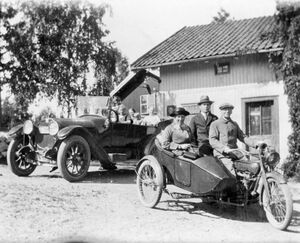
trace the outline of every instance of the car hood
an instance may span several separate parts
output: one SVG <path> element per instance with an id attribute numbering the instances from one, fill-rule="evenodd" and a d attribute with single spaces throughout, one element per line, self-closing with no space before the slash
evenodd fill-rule
<path id="1" fill-rule="evenodd" d="M 96 128 L 103 127 L 105 123 L 106 118 L 101 116 L 97 116 L 87 115 L 88 116 L 84 116 L 76 118 L 68 119 L 70 118 L 56 118 L 52 119 L 55 120 L 58 124 L 60 128 L 66 127 L 72 125 L 78 125 L 83 127 L 92 128 L 92 127 Z M 39 124 L 42 125 L 44 124 Z"/>
<path id="2" fill-rule="evenodd" d="M 161 81 L 160 77 L 159 77 L 154 74 L 150 72 L 145 70 L 146 69 L 142 69 L 135 73 L 131 73 L 114 89 L 110 94 L 111 97 L 116 96 L 118 96 L 123 100 L 129 95 L 138 87 L 143 83 L 146 77 L 151 77 L 157 80 L 158 83 L 162 82 Z"/>

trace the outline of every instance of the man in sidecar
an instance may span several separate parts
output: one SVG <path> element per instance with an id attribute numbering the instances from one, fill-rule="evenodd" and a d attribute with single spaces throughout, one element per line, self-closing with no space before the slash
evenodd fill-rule
<path id="1" fill-rule="evenodd" d="M 245 135 L 237 123 L 231 119 L 232 110 L 234 109 L 234 106 L 229 103 L 224 103 L 218 108 L 221 110 L 222 114 L 220 118 L 212 123 L 210 127 L 209 134 L 209 141 L 211 145 L 214 150 L 214 156 L 221 160 L 221 161 L 232 174 L 236 177 L 235 171 L 233 167 L 233 163 L 230 157 L 229 158 L 229 153 L 234 149 L 238 148 L 237 143 L 237 139 L 251 147 L 256 147 L 254 141 Z"/>

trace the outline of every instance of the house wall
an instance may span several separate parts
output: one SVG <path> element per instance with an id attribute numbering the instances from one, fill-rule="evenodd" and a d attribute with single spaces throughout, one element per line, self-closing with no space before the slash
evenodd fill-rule
<path id="1" fill-rule="evenodd" d="M 278 130 L 279 134 L 279 147 L 282 158 L 284 158 L 288 155 L 287 138 L 291 131 L 289 121 L 287 99 L 286 95 L 284 95 L 283 82 L 275 80 L 275 76 L 267 61 L 267 56 L 263 55 L 253 55 L 246 57 L 234 58 L 218 60 L 214 60 L 207 62 L 203 62 L 187 63 L 180 66 L 176 65 L 163 67 L 160 68 L 160 72 L 162 81 L 159 91 L 165 94 L 165 112 L 168 105 L 172 105 L 181 106 L 187 104 L 196 104 L 199 100 L 201 95 L 209 95 L 210 99 L 215 101 L 212 107 L 212 112 L 219 116 L 221 115 L 218 108 L 221 103 L 228 102 L 232 103 L 235 107 L 232 115 L 232 119 L 238 122 L 245 131 L 245 126 L 242 113 L 243 109 L 242 105 L 245 98 L 273 97 L 277 97 L 278 101 L 279 126 Z M 214 64 L 217 62 L 230 62 L 230 74 L 215 75 Z"/>
<path id="2" fill-rule="evenodd" d="M 133 91 L 129 96 L 124 99 L 122 103 L 129 109 L 129 108 L 133 108 L 137 111 L 135 112 L 141 112 L 140 109 L 140 96 L 149 94 L 143 83 Z M 156 90 L 159 90 L 159 87 L 160 85 L 156 79 L 149 77 L 144 81 L 150 86 L 150 87 L 152 95 L 153 97 L 155 89 Z"/>

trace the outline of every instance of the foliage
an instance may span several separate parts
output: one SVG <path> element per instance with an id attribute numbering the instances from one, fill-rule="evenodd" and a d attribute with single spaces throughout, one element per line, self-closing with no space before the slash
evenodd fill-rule
<path id="1" fill-rule="evenodd" d="M 7 43 L 6 49 L 10 54 L 10 59 L 13 63 L 14 68 L 10 70 L 10 74 L 5 78 L 5 82 L 9 83 L 13 94 L 18 95 L 22 89 L 22 96 L 27 100 L 32 101 L 38 92 L 46 93 L 50 97 L 56 96 L 59 103 L 66 106 L 69 113 L 75 102 L 76 96 L 86 94 L 87 88 L 87 75 L 90 71 L 92 65 L 98 85 L 105 88 L 105 93 L 110 91 L 111 85 L 118 74 L 116 70 L 117 66 L 117 57 L 121 53 L 117 52 L 113 42 L 103 41 L 109 32 L 105 27 L 103 23 L 103 17 L 109 8 L 109 6 L 105 5 L 96 6 L 88 3 L 77 1 L 72 1 L 61 3 L 53 1 L 46 1 L 39 3 L 32 1 L 23 1 L 16 11 L 21 16 L 17 22 L 13 24 L 5 18 L 5 22 L 6 34 L 2 37 Z M 6 6 L 7 9 L 12 6 Z"/>
<path id="2" fill-rule="evenodd" d="M 3 117 L 1 123 L 1 127 L 4 128 L 10 128 L 17 124 L 22 123 L 30 117 L 30 116 L 27 112 L 28 104 L 22 100 L 18 100 L 20 99 L 18 96 L 15 103 L 11 103 L 9 100 L 9 96 L 4 99 L 2 107 L 3 111 Z"/>
<path id="3" fill-rule="evenodd" d="M 218 10 L 217 16 L 214 16 L 212 22 L 213 23 L 223 23 L 227 21 L 231 20 L 230 17 L 230 13 L 225 10 L 222 7 L 219 12 Z"/>
<path id="4" fill-rule="evenodd" d="M 300 155 L 300 101 L 300 3 L 282 3 L 277 5 L 278 14 L 275 15 L 277 27 L 272 34 L 272 37 L 274 41 L 280 40 L 283 45 L 283 50 L 281 53 L 277 52 L 270 54 L 270 61 L 278 72 L 279 70 L 283 76 L 284 88 L 288 98 L 289 112 L 290 120 L 292 127 L 292 134 L 288 137 L 289 155 L 287 159 L 287 162 L 284 166 L 285 173 L 289 176 L 293 176 L 298 169 L 300 173 L 300 167 L 299 163 Z"/>

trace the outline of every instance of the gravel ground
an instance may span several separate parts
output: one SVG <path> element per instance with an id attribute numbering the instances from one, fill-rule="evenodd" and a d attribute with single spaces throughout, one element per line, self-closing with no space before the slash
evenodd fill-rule
<path id="1" fill-rule="evenodd" d="M 38 167 L 31 176 L 24 178 L 15 176 L 10 172 L 5 164 L 0 164 L 0 242 L 6 243 L 13 242 L 52 242 L 56 243 L 85 242 L 93 243 L 100 242 L 300 242 L 300 186 L 296 183 L 291 183 L 290 187 L 293 194 L 294 204 L 293 220 L 287 231 L 283 232 L 275 229 L 267 222 L 261 209 L 255 205 L 251 206 L 247 214 L 241 209 L 230 207 L 222 207 L 200 203 L 195 199 L 175 201 L 165 194 L 156 209 L 149 209 L 142 206 L 138 198 L 133 167 L 124 167 L 113 172 L 99 171 L 98 167 L 92 166 L 86 179 L 79 183 L 70 183 L 61 178 L 57 171 L 49 173 L 50 167 Z"/>

